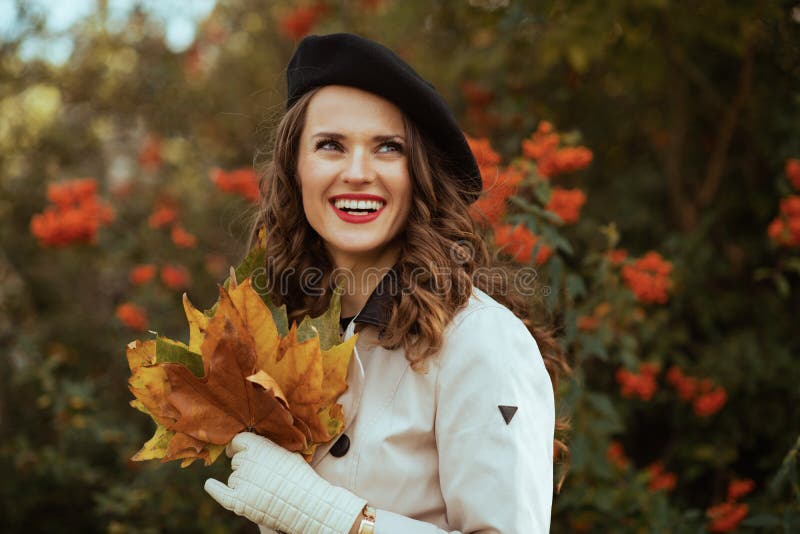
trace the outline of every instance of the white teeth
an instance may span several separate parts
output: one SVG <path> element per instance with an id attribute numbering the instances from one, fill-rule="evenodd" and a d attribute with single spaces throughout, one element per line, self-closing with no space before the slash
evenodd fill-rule
<path id="1" fill-rule="evenodd" d="M 377 210 L 383 207 L 385 203 L 381 201 L 369 201 L 360 200 L 360 201 L 345 199 L 337 199 L 334 203 L 337 208 L 342 209 L 350 209 L 367 210 L 365 209 Z"/>

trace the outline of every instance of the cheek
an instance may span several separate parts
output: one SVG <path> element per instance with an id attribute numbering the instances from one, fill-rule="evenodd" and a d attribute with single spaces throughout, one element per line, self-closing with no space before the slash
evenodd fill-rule
<path id="1" fill-rule="evenodd" d="M 316 195 L 313 187 L 307 182 L 303 188 L 302 186 L 300 192 L 301 196 L 302 208 L 306 216 L 307 220 L 312 220 L 316 218 L 320 208 L 315 203 L 315 198 L 319 197 Z"/>
<path id="2" fill-rule="evenodd" d="M 412 179 L 406 172 L 401 186 L 402 190 L 402 195 L 405 212 L 409 212 L 412 204 L 413 194 L 414 194 L 413 189 Z"/>

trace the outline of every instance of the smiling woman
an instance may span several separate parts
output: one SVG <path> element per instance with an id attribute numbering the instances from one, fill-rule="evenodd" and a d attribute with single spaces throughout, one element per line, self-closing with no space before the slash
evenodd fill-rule
<path id="1" fill-rule="evenodd" d="M 469 206 L 481 192 L 480 171 L 462 133 L 443 98 L 405 62 L 384 46 L 351 34 L 306 37 L 298 46 L 287 70 L 287 111 L 276 130 L 273 157 L 262 173 L 262 206 L 253 228 L 266 227 L 266 280 L 276 305 L 286 304 L 290 322 L 326 311 L 341 273 L 351 284 L 341 296 L 344 340 L 358 334 L 347 374 L 348 389 L 338 399 L 344 409 L 344 429 L 334 440 L 316 449 L 310 464 L 267 439 L 246 432 L 235 437 L 230 448 L 232 473 L 227 485 L 209 479 L 205 489 L 223 506 L 256 522 L 264 532 L 272 529 L 288 533 L 535 533 L 549 530 L 553 480 L 554 432 L 556 426 L 554 393 L 560 372 L 568 369 L 551 331 L 531 323 L 525 301 L 505 281 L 481 276 L 492 265 L 486 244 L 469 216 Z"/>
<path id="2" fill-rule="evenodd" d="M 333 85 L 310 91 L 301 105 L 308 105 L 297 158 L 297 177 L 301 187 L 303 208 L 308 222 L 321 238 L 335 266 L 357 274 L 367 268 L 389 269 L 397 261 L 402 244 L 399 238 L 407 223 L 411 202 L 412 187 L 404 145 L 405 122 L 402 111 L 391 102 L 374 94 L 353 87 Z M 366 291 L 356 291 L 363 299 L 354 298 L 353 294 L 344 294 L 342 303 L 345 316 L 357 312 L 363 305 L 367 295 Z"/>

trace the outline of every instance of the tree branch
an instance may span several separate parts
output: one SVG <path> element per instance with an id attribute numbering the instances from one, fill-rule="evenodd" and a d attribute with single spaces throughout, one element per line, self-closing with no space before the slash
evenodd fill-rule
<path id="1" fill-rule="evenodd" d="M 696 219 L 696 214 L 693 203 L 686 196 L 683 181 L 682 167 L 688 120 L 685 85 L 682 80 L 677 80 L 675 88 L 671 93 L 670 106 L 672 122 L 669 134 L 669 143 L 663 157 L 671 208 L 674 217 L 681 229 L 687 230 L 694 226 Z"/>
<path id="2" fill-rule="evenodd" d="M 740 114 L 750 95 L 753 81 L 754 59 L 753 40 L 750 39 L 745 48 L 739 79 L 737 93 L 727 108 L 720 123 L 715 144 L 708 162 L 704 180 L 699 189 L 696 198 L 698 207 L 704 207 L 710 204 L 718 191 L 727 162 L 727 156 Z"/>

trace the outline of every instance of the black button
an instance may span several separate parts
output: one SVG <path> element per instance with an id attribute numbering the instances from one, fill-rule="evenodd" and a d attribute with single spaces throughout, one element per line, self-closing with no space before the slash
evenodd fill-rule
<path id="1" fill-rule="evenodd" d="M 330 453 L 335 457 L 342 457 L 348 452 L 350 444 L 350 440 L 346 434 L 342 434 L 339 438 L 330 449 Z"/>

